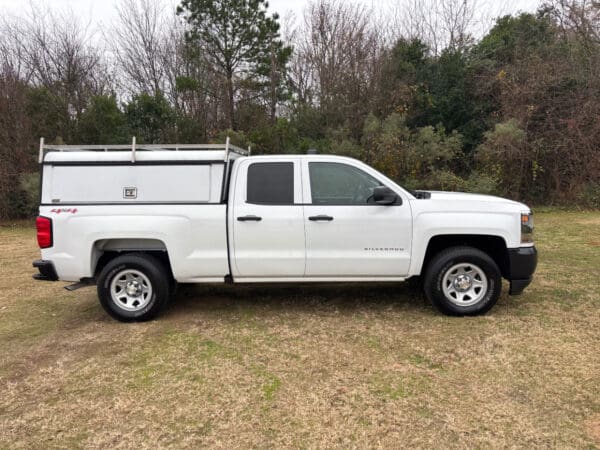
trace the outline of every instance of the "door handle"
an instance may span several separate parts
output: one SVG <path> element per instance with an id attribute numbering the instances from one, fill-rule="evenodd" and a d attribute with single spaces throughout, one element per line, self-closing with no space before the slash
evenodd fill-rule
<path id="1" fill-rule="evenodd" d="M 247 216 L 243 216 L 237 217 L 237 220 L 242 222 L 247 221 L 255 221 L 257 222 L 262 220 L 262 217 L 257 216 L 253 215 L 245 215 Z"/>
<path id="2" fill-rule="evenodd" d="M 309 219 L 311 221 L 332 221 L 335 219 L 331 216 L 325 215 L 319 215 L 315 216 L 310 216 Z"/>

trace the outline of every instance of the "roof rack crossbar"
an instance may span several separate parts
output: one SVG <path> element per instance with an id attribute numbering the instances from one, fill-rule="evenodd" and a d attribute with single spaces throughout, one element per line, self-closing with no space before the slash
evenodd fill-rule
<path id="1" fill-rule="evenodd" d="M 197 150 L 224 150 L 227 148 L 222 144 L 136 144 L 135 147 L 136 151 L 166 151 Z M 132 144 L 125 145 L 43 145 L 43 150 L 48 151 L 132 151 Z M 229 150 L 242 155 L 247 155 L 248 151 L 230 144 Z"/>
<path id="2" fill-rule="evenodd" d="M 135 159 L 136 154 L 136 140 L 135 136 L 132 137 L 131 152 L 131 162 L 135 164 L 136 158 Z"/>
<path id="3" fill-rule="evenodd" d="M 251 151 L 250 148 L 246 150 L 231 144 L 228 136 L 225 144 L 137 144 L 134 136 L 131 144 L 107 145 L 48 145 L 44 143 L 44 137 L 40 138 L 39 159 L 39 163 L 43 162 L 44 156 L 47 152 L 54 151 L 64 152 L 77 151 L 97 151 L 101 152 L 120 151 L 127 151 L 131 153 L 132 161 L 135 161 L 136 152 L 145 151 L 195 151 L 202 150 L 225 151 L 225 159 L 227 159 L 230 151 L 242 156 L 249 156 Z"/>
<path id="4" fill-rule="evenodd" d="M 40 138 L 39 155 L 39 161 L 40 165 L 43 161 L 44 155 L 44 138 L 42 137 Z"/>

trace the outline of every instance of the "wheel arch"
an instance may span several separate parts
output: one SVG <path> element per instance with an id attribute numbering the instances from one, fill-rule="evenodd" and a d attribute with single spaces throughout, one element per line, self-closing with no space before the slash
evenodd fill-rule
<path id="1" fill-rule="evenodd" d="M 433 257 L 442 251 L 448 248 L 458 246 L 467 246 L 479 249 L 489 255 L 497 265 L 500 270 L 502 277 L 507 278 L 510 267 L 508 249 L 506 241 L 503 237 L 495 235 L 461 234 L 443 234 L 433 236 L 429 239 L 420 270 L 421 275 L 429 264 Z"/>
<path id="2" fill-rule="evenodd" d="M 158 239 L 138 238 L 109 238 L 96 240 L 93 244 L 91 251 L 91 273 L 96 277 L 110 261 L 118 256 L 130 253 L 140 253 L 152 255 L 161 262 L 168 271 L 171 278 L 173 278 L 173 273 L 170 259 L 166 244 L 162 241 Z"/>

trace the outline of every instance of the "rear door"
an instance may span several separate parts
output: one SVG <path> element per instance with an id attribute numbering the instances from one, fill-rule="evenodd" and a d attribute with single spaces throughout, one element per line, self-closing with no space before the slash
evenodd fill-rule
<path id="1" fill-rule="evenodd" d="M 408 274 L 412 235 L 412 222 L 410 206 L 406 199 L 393 205 L 378 205 L 373 202 L 373 187 L 384 185 L 383 177 L 374 170 L 354 161 L 327 160 L 322 158 L 316 161 L 304 160 L 303 172 L 305 181 L 304 192 L 307 202 L 305 206 L 306 250 L 306 277 L 401 277 Z M 402 198 L 400 191 L 388 182 L 388 186 Z"/>
<path id="2" fill-rule="evenodd" d="M 253 158 L 240 161 L 233 180 L 234 192 L 229 222 L 232 233 L 232 268 L 234 275 L 240 278 L 248 277 L 252 278 L 303 277 L 305 270 L 305 235 L 302 199 L 301 167 L 299 158 L 283 158 Z"/>

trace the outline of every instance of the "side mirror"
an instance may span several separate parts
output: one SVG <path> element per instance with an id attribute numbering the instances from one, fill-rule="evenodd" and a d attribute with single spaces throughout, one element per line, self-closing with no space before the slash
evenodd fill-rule
<path id="1" fill-rule="evenodd" d="M 401 200 L 396 193 L 386 186 L 379 186 L 374 188 L 373 193 L 373 198 L 375 203 L 380 205 L 384 205 L 401 204 Z"/>

